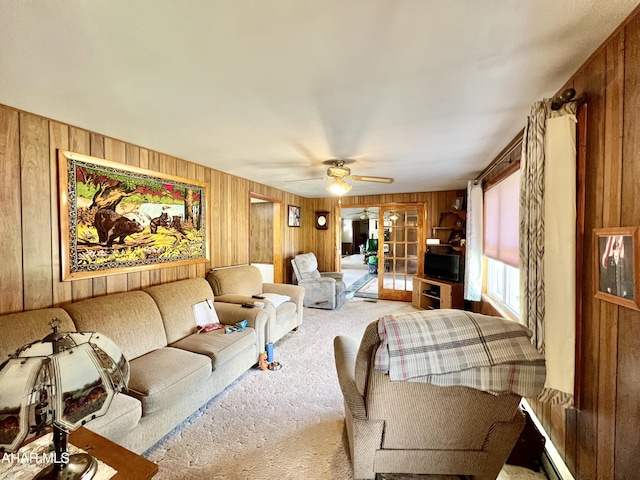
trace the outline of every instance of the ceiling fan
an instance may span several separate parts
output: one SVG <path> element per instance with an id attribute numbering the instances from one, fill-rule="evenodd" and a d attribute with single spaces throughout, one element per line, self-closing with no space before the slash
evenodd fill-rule
<path id="1" fill-rule="evenodd" d="M 359 181 L 383 183 L 393 183 L 395 179 L 388 177 L 351 175 L 351 169 L 345 165 L 348 163 L 353 163 L 355 160 L 335 159 L 323 161 L 323 164 L 328 165 L 327 174 L 328 177 L 322 179 L 332 179 L 332 181 L 327 188 L 327 190 L 339 196 L 343 195 L 350 191 L 352 187 L 344 181 L 346 179 L 350 179 L 355 181 Z"/>

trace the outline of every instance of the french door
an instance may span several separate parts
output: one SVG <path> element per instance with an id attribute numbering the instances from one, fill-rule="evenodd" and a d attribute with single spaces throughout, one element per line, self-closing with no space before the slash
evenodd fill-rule
<path id="1" fill-rule="evenodd" d="M 424 253 L 424 246 L 420 239 L 426 238 L 424 230 L 424 205 L 418 204 L 414 205 L 399 205 L 381 206 L 379 216 L 379 223 L 378 262 L 378 298 L 392 300 L 411 301 L 413 286 L 413 277 L 419 273 L 420 258 Z"/>

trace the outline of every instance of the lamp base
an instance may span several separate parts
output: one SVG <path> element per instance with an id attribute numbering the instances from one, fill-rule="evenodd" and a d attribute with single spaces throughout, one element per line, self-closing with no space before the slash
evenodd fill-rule
<path id="1" fill-rule="evenodd" d="M 49 465 L 35 476 L 33 480 L 88 480 L 93 478 L 98 468 L 98 463 L 95 458 L 88 454 L 84 453 L 69 455 L 69 463 L 61 470 L 55 470 L 56 464 Z"/>

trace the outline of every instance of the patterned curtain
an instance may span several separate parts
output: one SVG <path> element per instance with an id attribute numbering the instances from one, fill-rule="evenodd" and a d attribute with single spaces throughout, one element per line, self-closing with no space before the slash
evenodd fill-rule
<path id="1" fill-rule="evenodd" d="M 533 103 L 525 130 L 522 145 L 520 191 L 520 242 L 519 247 L 520 293 L 520 321 L 533 332 L 532 343 L 547 359 L 547 377 L 557 377 L 565 372 L 553 372 L 555 365 L 550 362 L 545 341 L 545 320 L 546 316 L 544 259 L 545 253 L 545 139 L 548 118 L 565 115 L 576 115 L 576 102 L 565 104 L 559 111 L 551 111 L 550 106 L 550 99 Z M 573 406 L 573 389 L 569 392 L 561 391 L 551 387 L 546 387 L 537 399 L 569 407 Z M 571 317 L 570 322 L 576 321 Z"/>

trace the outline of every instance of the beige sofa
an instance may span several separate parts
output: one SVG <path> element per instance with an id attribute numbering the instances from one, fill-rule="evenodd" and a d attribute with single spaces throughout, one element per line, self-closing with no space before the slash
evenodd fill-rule
<path id="1" fill-rule="evenodd" d="M 248 303 L 264 303 L 264 309 L 268 316 L 265 337 L 265 343 L 275 343 L 287 333 L 298 328 L 301 324 L 303 317 L 303 303 L 305 295 L 305 289 L 299 286 L 273 283 L 263 283 L 261 271 L 256 267 L 251 265 L 238 266 L 213 270 L 206 276 L 218 301 L 237 304 Z M 270 293 L 290 298 L 282 303 L 276 302 L 269 299 Z M 253 298 L 253 295 L 267 297 L 263 299 Z"/>
<path id="2" fill-rule="evenodd" d="M 144 452 L 217 394 L 257 363 L 259 354 L 263 350 L 267 313 L 260 309 L 246 309 L 238 305 L 214 301 L 214 307 L 222 324 L 233 325 L 246 319 L 249 326 L 244 331 L 225 334 L 224 328 L 204 334 L 195 334 L 196 322 L 192 306 L 207 299 L 214 300 L 212 289 L 206 279 L 189 279 L 148 288 L 144 290 L 113 294 L 72 303 L 61 308 L 50 308 L 7 315 L 0 317 L 0 331 L 4 340 L 0 343 L 0 358 L 5 358 L 23 345 L 41 339 L 51 331 L 48 324 L 54 317 L 61 320 L 60 331 L 98 331 L 108 336 L 118 345 L 130 363 L 131 374 L 128 392 L 116 396 L 107 414 L 88 423 L 88 428 L 137 453 Z"/>

